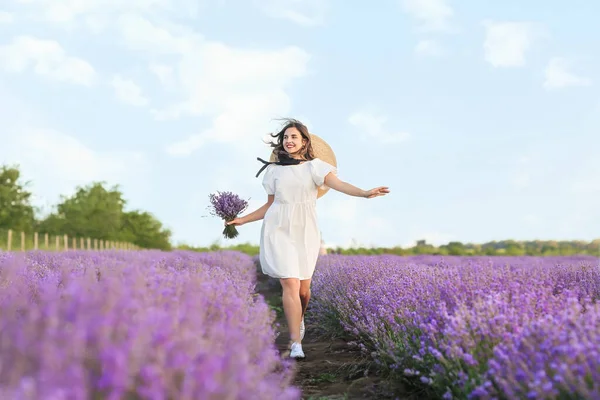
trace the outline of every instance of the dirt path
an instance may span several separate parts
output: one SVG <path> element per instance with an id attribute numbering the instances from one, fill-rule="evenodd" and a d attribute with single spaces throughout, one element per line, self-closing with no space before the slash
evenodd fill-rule
<path id="1" fill-rule="evenodd" d="M 385 393 L 385 386 L 372 370 L 372 363 L 356 349 L 339 339 L 322 339 L 316 335 L 307 317 L 306 322 L 306 333 L 303 342 L 303 349 L 306 355 L 306 359 L 296 363 L 296 376 L 294 384 L 303 390 L 303 400 L 366 399 L 387 399 L 398 398 Z M 277 321 L 279 325 L 279 336 L 275 342 L 283 357 L 287 357 L 289 353 L 288 345 L 289 337 L 281 303 L 281 289 L 278 283 L 262 275 L 259 270 L 257 291 L 263 295 L 267 301 L 277 312 Z M 408 395 L 402 399 L 409 399 Z"/>

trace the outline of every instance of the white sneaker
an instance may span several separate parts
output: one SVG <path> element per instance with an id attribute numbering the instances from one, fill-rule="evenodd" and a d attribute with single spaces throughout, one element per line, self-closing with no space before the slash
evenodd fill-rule
<path id="1" fill-rule="evenodd" d="M 300 339 L 302 340 L 304 338 L 305 332 L 305 330 L 304 317 L 301 322 L 300 329 Z"/>
<path id="2" fill-rule="evenodd" d="M 305 355 L 302 349 L 302 345 L 299 343 L 295 342 L 291 344 L 291 349 L 290 356 L 291 358 L 295 358 L 297 360 L 306 358 L 305 357 Z"/>

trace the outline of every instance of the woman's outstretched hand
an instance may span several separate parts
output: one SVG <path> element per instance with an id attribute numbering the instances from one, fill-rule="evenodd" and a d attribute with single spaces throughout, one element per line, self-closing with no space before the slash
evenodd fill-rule
<path id="1" fill-rule="evenodd" d="M 227 226 L 230 225 L 239 226 L 243 225 L 245 223 L 242 218 L 236 218 L 228 222 L 225 222 L 226 227 Z"/>
<path id="2" fill-rule="evenodd" d="M 383 187 L 379 187 L 366 191 L 365 196 L 368 199 L 380 196 L 383 196 L 389 193 L 390 193 L 389 188 L 384 186 Z"/>

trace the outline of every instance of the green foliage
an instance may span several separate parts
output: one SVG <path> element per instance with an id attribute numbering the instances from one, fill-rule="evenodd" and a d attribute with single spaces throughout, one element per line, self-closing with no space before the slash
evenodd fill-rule
<path id="1" fill-rule="evenodd" d="M 57 212 L 48 216 L 45 220 L 40 223 L 39 232 L 60 233 L 78 237 L 89 237 L 106 240 L 112 240 L 132 243 L 142 248 L 148 248 L 168 250 L 171 248 L 170 240 L 171 232 L 163 227 L 161 222 L 148 212 L 137 210 L 124 212 L 126 202 L 117 185 L 109 189 L 104 188 L 104 183 L 96 182 L 86 187 L 79 187 L 74 195 L 70 197 L 63 197 L 61 203 L 57 207 Z"/>
<path id="2" fill-rule="evenodd" d="M 38 228 L 40 232 L 46 232 L 54 234 L 62 233 L 74 237 L 91 237 L 103 240 L 114 240 L 118 238 L 121 229 L 124 206 L 126 202 L 117 187 L 107 190 L 102 183 L 94 183 L 86 187 L 78 187 L 76 193 L 70 197 L 62 196 L 62 202 L 57 205 L 57 212 L 52 214 L 45 220 L 41 222 Z"/>
<path id="3" fill-rule="evenodd" d="M 72 196 L 62 196 L 53 213 L 40 220 L 36 220 L 33 207 L 29 203 L 31 195 L 19 181 L 20 173 L 18 167 L 5 167 L 0 170 L 0 230 L 8 230 L 29 232 L 36 231 L 42 234 L 47 233 L 51 235 L 68 235 L 69 237 L 88 238 L 132 243 L 141 248 L 149 248 L 167 250 L 171 249 L 171 231 L 163 227 L 162 223 L 149 212 L 139 210 L 125 211 L 126 201 L 118 186 L 107 188 L 105 182 L 95 182 L 83 187 L 78 187 Z"/>
<path id="4" fill-rule="evenodd" d="M 223 250 L 227 250 L 238 251 L 247 254 L 251 256 L 257 256 L 259 253 L 259 247 L 255 245 L 248 243 L 222 247 L 218 243 L 214 243 L 208 247 L 196 247 L 183 244 L 177 246 L 177 249 L 183 250 L 187 250 L 201 252 L 207 252 Z"/>
<path id="5" fill-rule="evenodd" d="M 163 227 L 162 223 L 151 214 L 147 212 L 137 210 L 129 212 L 123 213 L 122 218 L 121 231 L 119 234 L 119 240 L 135 244 L 140 247 L 147 248 L 167 250 L 171 249 L 171 245 L 170 241 L 171 231 Z"/>
<path id="6" fill-rule="evenodd" d="M 460 242 L 459 242 L 454 241 L 447 244 L 449 245 L 443 246 L 447 249 L 447 253 L 450 255 L 462 255 L 466 253 L 467 252 L 465 246 Z"/>
<path id="7" fill-rule="evenodd" d="M 0 228 L 18 230 L 27 232 L 31 231 L 34 224 L 34 208 L 30 205 L 31 193 L 25 189 L 26 183 L 20 182 L 21 174 L 17 166 L 14 167 L 2 166 L 0 170 Z"/>
<path id="8" fill-rule="evenodd" d="M 359 255 L 371 255 L 390 254 L 402 256 L 419 255 L 445 255 L 468 256 L 521 256 L 525 255 L 538 256 L 562 256 L 587 255 L 600 256 L 600 238 L 587 243 L 582 241 L 518 241 L 510 240 L 480 244 L 463 243 L 455 241 L 438 247 L 419 240 L 415 246 L 404 248 L 399 247 L 385 248 L 337 248 L 328 250 L 329 254 Z M 253 256 L 258 254 L 259 246 L 248 244 L 225 247 L 214 244 L 209 247 L 193 247 L 185 245 L 178 246 L 178 248 L 199 251 L 230 250 L 237 250 Z"/>

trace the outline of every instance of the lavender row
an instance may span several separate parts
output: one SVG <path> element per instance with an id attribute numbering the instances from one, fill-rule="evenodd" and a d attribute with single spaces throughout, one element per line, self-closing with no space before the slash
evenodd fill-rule
<path id="1" fill-rule="evenodd" d="M 57 399 L 124 398 L 167 399 L 299 399 L 299 390 L 290 385 L 292 377 L 290 367 L 282 362 L 274 345 L 273 316 L 263 299 L 253 295 L 256 276 L 255 265 L 250 257 L 235 252 L 203 253 L 143 251 L 137 252 L 91 252 L 0 254 L 0 398 L 28 399 L 51 398 Z"/>
<path id="2" fill-rule="evenodd" d="M 311 314 L 321 326 L 354 337 L 361 347 L 394 377 L 422 385 L 433 395 L 447 399 L 458 398 L 600 398 L 600 266 L 597 259 L 588 257 L 552 258 L 521 257 L 517 258 L 455 257 L 336 256 L 321 257 L 314 279 Z"/>

